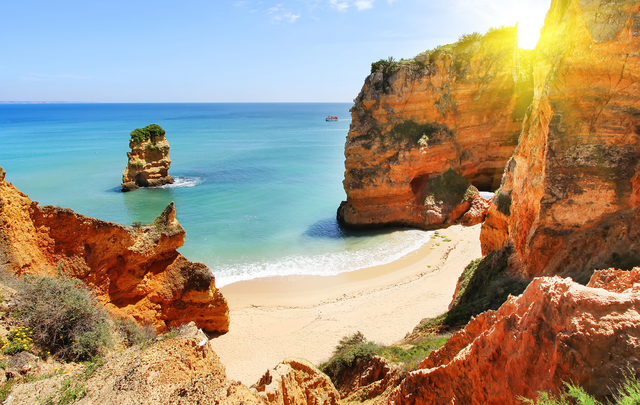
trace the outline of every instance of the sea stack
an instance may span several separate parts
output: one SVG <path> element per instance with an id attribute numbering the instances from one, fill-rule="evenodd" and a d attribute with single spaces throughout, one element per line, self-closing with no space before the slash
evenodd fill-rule
<path id="1" fill-rule="evenodd" d="M 171 162 L 169 155 L 170 146 L 165 137 L 166 132 L 163 128 L 156 124 L 151 124 L 141 129 L 137 128 L 131 132 L 130 144 L 131 152 L 127 152 L 128 160 L 127 167 L 123 173 L 122 188 L 123 191 L 129 191 L 137 189 L 140 187 L 154 187 L 166 184 L 171 184 L 175 181 L 168 173 Z"/>

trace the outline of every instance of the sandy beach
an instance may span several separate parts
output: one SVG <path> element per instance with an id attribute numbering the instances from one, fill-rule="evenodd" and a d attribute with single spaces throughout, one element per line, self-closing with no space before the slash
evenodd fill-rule
<path id="1" fill-rule="evenodd" d="M 470 227 L 455 226 L 438 232 L 442 237 L 436 237 L 416 251 L 392 263 L 333 276 L 296 276 L 265 278 L 235 283 L 220 288 L 229 303 L 231 321 L 230 332 L 211 341 L 214 349 L 226 367 L 228 378 L 250 385 L 255 383 L 267 369 L 272 368 L 287 357 L 302 357 L 317 365 L 327 360 L 342 337 L 360 331 L 370 340 L 387 345 L 400 340 L 426 317 L 435 317 L 446 311 L 452 297 L 458 277 L 470 261 L 481 256 L 479 239 L 480 225 Z"/>

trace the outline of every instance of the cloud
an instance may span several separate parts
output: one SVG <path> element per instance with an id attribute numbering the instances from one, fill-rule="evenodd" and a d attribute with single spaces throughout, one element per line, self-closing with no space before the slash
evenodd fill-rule
<path id="1" fill-rule="evenodd" d="M 347 11 L 350 7 L 356 7 L 358 11 L 367 10 L 373 8 L 373 4 L 375 0 L 330 0 L 330 5 L 338 11 L 343 12 Z"/>
<path id="2" fill-rule="evenodd" d="M 269 8 L 267 12 L 271 17 L 271 23 L 277 24 L 284 21 L 292 24 L 296 22 L 296 20 L 300 18 L 301 14 L 295 14 L 284 8 L 282 4 L 277 4 L 276 6 Z"/>
<path id="3" fill-rule="evenodd" d="M 374 0 L 357 0 L 359 1 L 355 1 L 354 5 L 357 7 L 358 11 L 360 11 L 369 9 L 373 8 L 373 4 Z"/>

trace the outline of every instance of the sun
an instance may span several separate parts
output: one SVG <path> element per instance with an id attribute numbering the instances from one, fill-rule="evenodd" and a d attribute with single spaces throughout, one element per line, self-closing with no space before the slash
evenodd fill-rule
<path id="1" fill-rule="evenodd" d="M 518 23 L 518 47 L 526 49 L 534 49 L 539 39 L 540 35 L 541 24 L 531 19 L 521 19 Z"/>

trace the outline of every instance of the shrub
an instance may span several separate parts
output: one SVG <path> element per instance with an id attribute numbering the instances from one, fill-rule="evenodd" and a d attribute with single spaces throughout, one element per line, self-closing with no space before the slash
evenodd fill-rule
<path id="1" fill-rule="evenodd" d="M 110 344 L 107 320 L 107 314 L 94 297 L 79 280 L 50 278 L 46 277 L 26 276 L 22 286 L 16 295 L 15 302 L 14 315 L 33 331 L 33 342 L 48 350 L 53 354 L 68 360 L 84 360 L 100 354 L 102 350 Z"/>
<path id="2" fill-rule="evenodd" d="M 530 280 L 508 273 L 508 259 L 512 252 L 512 247 L 508 246 L 492 252 L 481 259 L 474 260 L 467 266 L 458 280 L 459 288 L 452 301 L 450 310 L 437 318 L 424 318 L 413 332 L 421 332 L 435 330 L 445 327 L 455 327 L 465 325 L 472 317 L 488 310 L 496 310 L 506 301 L 509 295 L 520 295 L 526 288 Z"/>
<path id="3" fill-rule="evenodd" d="M 130 133 L 131 141 L 135 143 L 139 143 L 148 140 L 157 136 L 164 136 L 166 132 L 163 128 L 156 124 L 151 124 L 143 128 L 136 128 Z"/>
<path id="4" fill-rule="evenodd" d="M 322 371 L 329 376 L 334 383 L 339 383 L 344 373 L 348 370 L 357 366 L 360 362 L 369 360 L 375 356 L 380 356 L 394 363 L 400 363 L 400 370 L 405 373 L 417 369 L 421 361 L 428 356 L 430 352 L 443 346 L 448 340 L 450 336 L 441 334 L 425 336 L 413 342 L 408 348 L 397 346 L 385 346 L 376 344 L 367 340 L 363 334 L 359 331 L 351 335 L 342 338 L 334 351 L 333 355 L 329 361 L 321 367 Z"/>
<path id="5" fill-rule="evenodd" d="M 343 337 L 337 346 L 330 361 L 323 367 L 323 372 L 329 376 L 334 382 L 340 380 L 344 372 L 350 368 L 356 366 L 358 362 L 370 360 L 375 354 L 379 347 L 372 342 L 368 342 L 362 333 L 358 331 L 352 335 Z"/>
<path id="6" fill-rule="evenodd" d="M 135 322 L 127 319 L 121 319 L 116 322 L 118 332 L 121 336 L 124 344 L 128 347 L 136 345 L 143 344 L 156 338 L 155 330 L 149 325 L 141 326 Z"/>
<path id="7" fill-rule="evenodd" d="M 571 384 L 565 383 L 566 392 L 560 393 L 560 395 L 554 397 L 545 392 L 539 392 L 537 400 L 521 398 L 523 403 L 531 405 L 602 405 L 602 403 L 589 394 L 581 387 Z M 625 382 L 618 388 L 617 393 L 613 394 L 614 404 L 627 405 L 640 404 L 640 381 L 633 375 L 631 370 L 625 376 Z M 608 400 L 606 403 L 611 404 Z"/>

